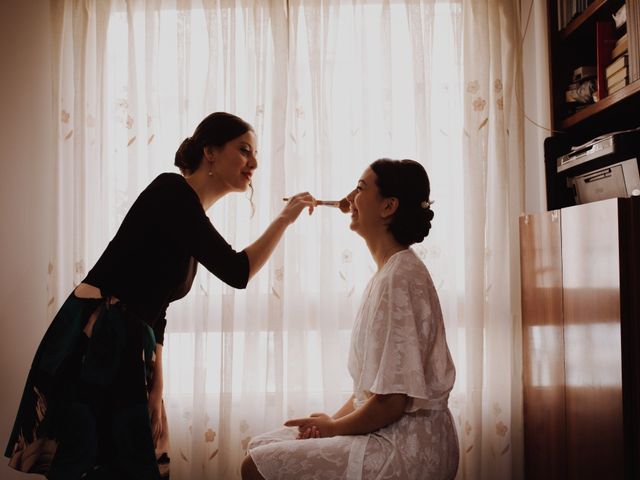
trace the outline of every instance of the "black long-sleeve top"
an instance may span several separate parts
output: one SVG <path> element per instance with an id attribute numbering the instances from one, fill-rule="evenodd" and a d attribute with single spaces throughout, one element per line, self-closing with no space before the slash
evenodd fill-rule
<path id="1" fill-rule="evenodd" d="M 196 193 L 180 174 L 165 173 L 158 176 L 138 197 L 126 215 L 119 229 L 95 265 L 83 281 L 100 289 L 103 296 L 115 296 L 129 309 L 153 328 L 157 343 L 163 344 L 166 321 L 166 310 L 170 302 L 185 296 L 191 288 L 198 262 L 226 283 L 235 288 L 245 288 L 249 278 L 249 261 L 245 251 L 236 252 L 214 228 L 204 210 Z"/>

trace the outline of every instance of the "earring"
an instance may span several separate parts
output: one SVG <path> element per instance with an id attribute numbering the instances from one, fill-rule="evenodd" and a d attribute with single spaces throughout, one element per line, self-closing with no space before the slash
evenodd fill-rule
<path id="1" fill-rule="evenodd" d="M 211 176 L 212 176 L 212 172 L 211 168 L 208 172 L 208 175 Z"/>

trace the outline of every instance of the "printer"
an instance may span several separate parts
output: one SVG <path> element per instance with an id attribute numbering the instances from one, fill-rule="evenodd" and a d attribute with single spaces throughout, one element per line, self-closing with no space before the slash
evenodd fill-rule
<path id="1" fill-rule="evenodd" d="M 574 199 L 576 205 L 610 198 L 621 197 L 640 196 L 640 178 L 638 165 L 640 161 L 640 128 L 616 132 L 600 136 L 580 146 L 571 147 L 569 152 L 558 157 L 556 161 L 556 174 L 566 180 L 566 185 Z"/>

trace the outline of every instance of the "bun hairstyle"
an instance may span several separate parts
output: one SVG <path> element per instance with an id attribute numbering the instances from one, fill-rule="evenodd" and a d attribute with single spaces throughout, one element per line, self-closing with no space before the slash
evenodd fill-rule
<path id="1" fill-rule="evenodd" d="M 215 112 L 204 118 L 197 127 L 191 137 L 187 137 L 180 145 L 175 154 L 174 165 L 178 167 L 183 175 L 193 173 L 199 166 L 203 157 L 204 148 L 208 146 L 222 147 L 229 141 L 249 131 L 254 131 L 252 126 L 240 118 L 232 114 L 224 112 Z"/>
<path id="2" fill-rule="evenodd" d="M 434 213 L 430 207 L 430 183 L 427 173 L 421 164 L 413 160 L 406 159 L 402 160 L 395 160 L 383 158 L 372 163 L 370 167 L 377 176 L 376 183 L 382 197 L 385 198 L 394 197 L 398 199 L 398 207 L 391 219 L 388 228 L 398 243 L 407 246 L 416 243 L 420 243 L 429 233 Z"/>

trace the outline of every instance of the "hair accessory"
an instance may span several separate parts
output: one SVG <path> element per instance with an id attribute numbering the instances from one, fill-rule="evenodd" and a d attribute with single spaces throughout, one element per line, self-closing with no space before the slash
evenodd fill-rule
<path id="1" fill-rule="evenodd" d="M 428 201 L 424 200 L 426 201 L 422 201 L 420 205 L 422 209 L 428 209 L 431 205 L 434 202 L 432 201 Z"/>

